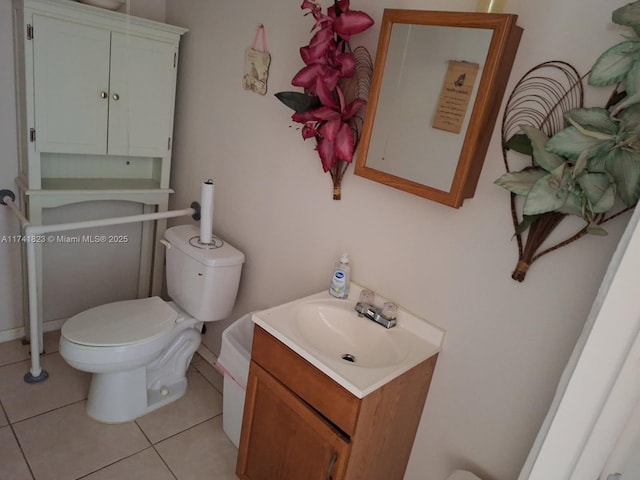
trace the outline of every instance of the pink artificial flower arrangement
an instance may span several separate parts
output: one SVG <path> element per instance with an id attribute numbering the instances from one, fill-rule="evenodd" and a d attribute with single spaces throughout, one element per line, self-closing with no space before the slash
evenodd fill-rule
<path id="1" fill-rule="evenodd" d="M 314 32 L 309 45 L 300 48 L 300 54 L 305 65 L 292 79 L 292 85 L 304 88 L 304 92 L 281 92 L 276 94 L 277 98 L 295 111 L 292 117 L 294 121 L 303 124 L 302 135 L 304 139 L 315 138 L 318 152 L 325 172 L 330 171 L 334 184 L 334 199 L 340 199 L 340 183 L 346 167 L 352 161 L 357 139 L 350 121 L 367 102 L 363 99 L 355 99 L 348 103 L 340 86 L 341 79 L 353 77 L 357 63 L 349 48 L 349 41 L 352 35 L 363 32 L 374 24 L 373 18 L 363 12 L 349 9 L 350 0 L 336 0 L 324 15 L 320 5 L 312 0 L 303 0 L 301 8 L 310 10 L 305 15 L 311 14 L 316 21 L 310 32 Z"/>

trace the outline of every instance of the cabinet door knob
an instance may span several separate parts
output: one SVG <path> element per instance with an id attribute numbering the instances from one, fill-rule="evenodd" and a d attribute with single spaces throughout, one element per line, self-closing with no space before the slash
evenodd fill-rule
<path id="1" fill-rule="evenodd" d="M 100 93 L 100 98 L 105 99 L 109 96 L 108 95 L 107 92 L 103 91 L 101 92 Z"/>
<path id="2" fill-rule="evenodd" d="M 120 97 L 119 94 L 115 93 L 112 95 L 112 99 L 115 101 L 119 100 Z"/>

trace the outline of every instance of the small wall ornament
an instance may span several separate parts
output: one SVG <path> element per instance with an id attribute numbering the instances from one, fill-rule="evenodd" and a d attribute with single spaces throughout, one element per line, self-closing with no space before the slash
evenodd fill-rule
<path id="1" fill-rule="evenodd" d="M 300 48 L 300 54 L 305 65 L 292 79 L 292 85 L 303 88 L 304 92 L 280 92 L 275 95 L 281 102 L 295 111 L 291 120 L 302 124 L 302 139 L 315 139 L 317 151 L 321 159 L 323 170 L 330 173 L 333 183 L 333 200 L 341 199 L 341 183 L 345 172 L 352 160 L 359 137 L 362 120 L 360 113 L 366 103 L 372 70 L 371 58 L 366 50 L 360 46 L 352 52 L 349 43 L 351 37 L 370 28 L 374 22 L 368 14 L 350 9 L 350 0 L 334 0 L 334 4 L 323 13 L 320 5 L 312 0 L 303 0 L 301 8 L 314 17 L 315 23 L 312 28 L 313 35 L 309 44 Z"/>
<path id="2" fill-rule="evenodd" d="M 243 89 L 265 95 L 267 91 L 267 84 L 271 57 L 267 47 L 265 28 L 263 24 L 259 24 L 252 46 L 247 48 L 245 52 L 243 83 Z M 260 39 L 262 43 L 262 50 L 258 50 L 258 40 Z"/>
<path id="3" fill-rule="evenodd" d="M 511 192 L 511 209 L 519 253 L 519 261 L 512 275 L 513 280 L 523 281 L 530 266 L 537 259 L 588 234 L 606 235 L 603 224 L 634 208 L 640 197 L 640 0 L 614 10 L 611 18 L 614 23 L 631 27 L 634 33 L 599 56 L 589 73 L 582 78 L 570 64 L 558 61 L 547 62 L 532 69 L 519 81 L 507 102 L 502 125 L 502 142 L 506 173 L 494 182 Z M 539 250 L 552 232 L 569 215 L 581 217 L 586 224 L 574 234 L 543 250 Z M 583 80 L 586 76 L 589 85 L 599 87 L 616 86 L 604 107 L 583 108 Z M 530 163 L 516 172 L 512 169 L 507 154 L 511 150 L 530 157 Z"/>

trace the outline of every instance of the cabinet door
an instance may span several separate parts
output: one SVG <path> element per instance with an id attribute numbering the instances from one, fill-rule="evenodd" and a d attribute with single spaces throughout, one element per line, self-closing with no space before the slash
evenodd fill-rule
<path id="1" fill-rule="evenodd" d="M 148 39 L 133 35 L 126 35 L 113 32 L 111 44 L 111 59 L 108 154 L 116 155 L 160 157 L 167 155 L 172 128 L 176 70 L 175 65 L 176 47 L 172 44 Z"/>
<path id="2" fill-rule="evenodd" d="M 106 96 L 108 91 L 110 38 L 110 31 L 39 15 L 34 15 L 33 59 L 36 150 L 42 152 L 100 154 L 106 153 L 106 138 L 108 103 Z"/>
<path id="3" fill-rule="evenodd" d="M 304 402 L 254 362 L 251 362 L 243 422 L 243 426 L 236 474 L 242 479 L 249 480 L 343 480 L 350 445 L 330 424 L 317 414 Z"/>

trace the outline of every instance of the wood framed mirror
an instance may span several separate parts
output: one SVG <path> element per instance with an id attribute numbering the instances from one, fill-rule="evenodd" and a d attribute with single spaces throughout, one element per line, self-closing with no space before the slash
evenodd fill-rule
<path id="1" fill-rule="evenodd" d="M 384 9 L 370 93 L 355 169 L 355 174 L 458 209 L 465 199 L 473 197 L 522 32 L 516 24 L 517 15 L 498 14 Z"/>

